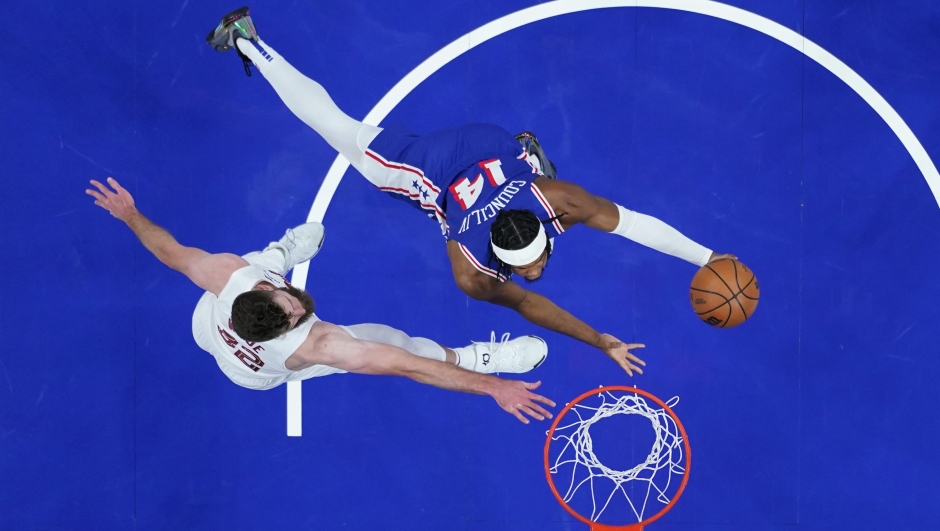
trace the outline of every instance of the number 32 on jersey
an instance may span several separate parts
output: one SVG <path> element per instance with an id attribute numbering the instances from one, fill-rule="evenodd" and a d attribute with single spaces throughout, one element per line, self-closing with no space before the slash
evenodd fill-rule
<path id="1" fill-rule="evenodd" d="M 486 179 L 494 188 L 503 184 L 507 180 L 501 168 L 501 163 L 499 159 L 491 159 L 477 163 L 484 171 L 478 174 L 472 181 L 466 177 L 463 177 L 449 187 L 451 194 L 459 203 L 463 210 L 470 209 L 480 196 L 484 186 L 483 174 L 485 173 Z"/>

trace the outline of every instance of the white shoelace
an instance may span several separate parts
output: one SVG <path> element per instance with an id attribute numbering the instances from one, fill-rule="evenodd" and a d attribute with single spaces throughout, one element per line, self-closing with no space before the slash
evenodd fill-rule
<path id="1" fill-rule="evenodd" d="M 295 239 L 294 231 L 290 228 L 288 228 L 285 235 L 286 237 L 286 246 L 290 249 L 294 249 L 297 245 Z"/>
<path id="2" fill-rule="evenodd" d="M 498 373 L 503 361 L 508 361 L 501 356 L 497 356 L 497 354 L 502 354 L 502 351 L 508 341 L 509 341 L 510 333 L 504 333 L 501 337 L 501 339 L 497 347 L 496 340 L 495 331 L 491 331 L 491 338 L 489 344 L 489 352 L 491 357 L 494 361 L 496 373 L 497 371 Z M 511 359 L 515 356 L 512 356 L 507 359 Z"/>

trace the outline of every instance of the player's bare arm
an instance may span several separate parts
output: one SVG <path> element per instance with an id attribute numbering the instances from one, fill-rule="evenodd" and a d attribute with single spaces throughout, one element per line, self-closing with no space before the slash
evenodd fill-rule
<path id="1" fill-rule="evenodd" d="M 620 215 L 616 204 L 605 198 L 590 193 L 580 186 L 570 182 L 539 177 L 535 181 L 557 213 L 565 215 L 559 220 L 566 230 L 575 224 L 581 223 L 589 227 L 610 233 L 616 230 L 620 221 Z M 725 258 L 738 258 L 733 255 L 712 252 L 708 259 L 709 263 L 713 261 Z"/>
<path id="2" fill-rule="evenodd" d="M 645 346 L 641 344 L 625 344 L 608 334 L 599 333 L 590 326 L 542 295 L 525 289 L 513 281 L 501 282 L 476 270 L 460 251 L 457 243 L 451 240 L 448 244 L 448 252 L 456 282 L 463 292 L 474 299 L 485 301 L 513 309 L 532 323 L 572 337 L 601 350 L 615 361 L 631 376 L 636 372 L 642 374 L 641 366 L 646 366 L 645 362 L 629 351 Z"/>
<path id="3" fill-rule="evenodd" d="M 153 223 L 137 210 L 132 196 L 114 178 L 108 177 L 107 182 L 111 188 L 95 180 L 90 181 L 95 189 L 87 189 L 86 193 L 95 198 L 95 204 L 110 212 L 116 218 L 126 223 L 146 248 L 162 262 L 171 268 L 184 274 L 199 287 L 216 295 L 221 292 L 233 272 L 248 265 L 247 261 L 236 255 L 227 253 L 211 254 L 201 249 L 181 245 L 164 229 Z"/>
<path id="4" fill-rule="evenodd" d="M 619 214 L 616 205 L 605 198 L 591 194 L 582 187 L 574 183 L 542 177 L 537 177 L 533 182 L 538 186 L 554 209 L 556 213 L 563 216 L 558 220 L 566 230 L 575 224 L 582 223 L 590 227 L 607 232 L 613 232 L 619 222 Z"/>
<path id="5" fill-rule="evenodd" d="M 555 402 L 531 391 L 539 386 L 540 382 L 531 383 L 503 379 L 488 375 L 472 372 L 450 364 L 413 355 L 398 347 L 354 338 L 339 326 L 320 321 L 312 326 L 307 339 L 287 361 L 287 368 L 298 370 L 314 365 L 325 365 L 360 374 L 403 376 L 419 382 L 450 390 L 491 396 L 506 411 L 512 414 L 523 423 L 529 424 L 528 416 L 537 420 L 552 419 L 552 414 L 539 404 L 555 407 Z"/>

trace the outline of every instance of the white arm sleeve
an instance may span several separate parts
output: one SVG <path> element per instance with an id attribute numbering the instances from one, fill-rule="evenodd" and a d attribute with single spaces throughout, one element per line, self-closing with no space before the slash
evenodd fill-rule
<path id="1" fill-rule="evenodd" d="M 691 240 L 669 225 L 656 218 L 628 210 L 617 204 L 620 219 L 618 225 L 612 234 L 617 234 L 643 245 L 666 254 L 680 258 L 699 266 L 705 266 L 713 251 Z"/>

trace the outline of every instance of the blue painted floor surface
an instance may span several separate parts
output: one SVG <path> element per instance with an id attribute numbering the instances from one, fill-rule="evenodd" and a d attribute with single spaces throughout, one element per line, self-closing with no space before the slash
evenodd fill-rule
<path id="1" fill-rule="evenodd" d="M 307 285 L 324 320 L 341 324 L 380 322 L 454 346 L 489 339 L 490 331 L 539 334 L 551 344 L 548 361 L 523 379 L 542 381 L 541 393 L 562 404 L 597 385 L 636 385 L 666 399 L 676 395 L 695 459 L 682 500 L 649 530 L 940 529 L 936 476 L 940 466 L 940 409 L 935 405 L 940 327 L 940 210 L 923 172 L 885 121 L 839 77 L 790 46 L 750 28 L 711 16 L 668 9 L 617 7 L 556 16 L 503 33 L 445 65 L 409 94 L 385 119 L 423 133 L 475 121 L 535 132 L 564 179 L 670 224 L 713 250 L 736 254 L 759 275 L 762 301 L 755 316 L 739 328 L 719 331 L 698 322 L 686 293 L 695 266 L 581 226 L 562 239 L 543 280 L 533 287 L 596 328 L 645 345 L 646 373 L 631 379 L 596 349 L 529 324 L 512 311 L 468 299 L 454 284 L 438 227 L 349 170 L 329 205 L 326 246 L 311 264 Z M 208 2 L 37 1 L 6 5 L 0 82 L 1 242 L 6 254 L 0 306 L 0 530 L 309 529 L 586 530 L 560 507 L 546 484 L 541 452 L 548 423 L 521 424 L 486 397 L 460 394 L 388 377 L 334 375 L 303 383 L 303 437 L 285 436 L 285 390 L 251 391 L 232 385 L 191 338 L 190 319 L 201 290 L 148 254 L 127 228 L 93 205 L 84 192 L 88 180 L 114 176 L 132 192 L 141 211 L 184 243 L 215 252 L 250 253 L 304 221 L 336 152 L 285 108 L 260 74 L 247 79 L 235 54 L 217 55 L 203 40 L 222 14 L 239 6 Z M 409 71 L 452 41 L 489 21 L 537 4 L 530 0 L 455 0 L 447 2 L 317 0 L 298 3 L 265 2 L 250 5 L 260 35 L 301 71 L 322 83 L 343 110 L 360 119 Z M 897 111 L 932 158 L 940 156 L 940 5 L 924 0 L 728 1 L 805 36 L 853 69 Z"/>

